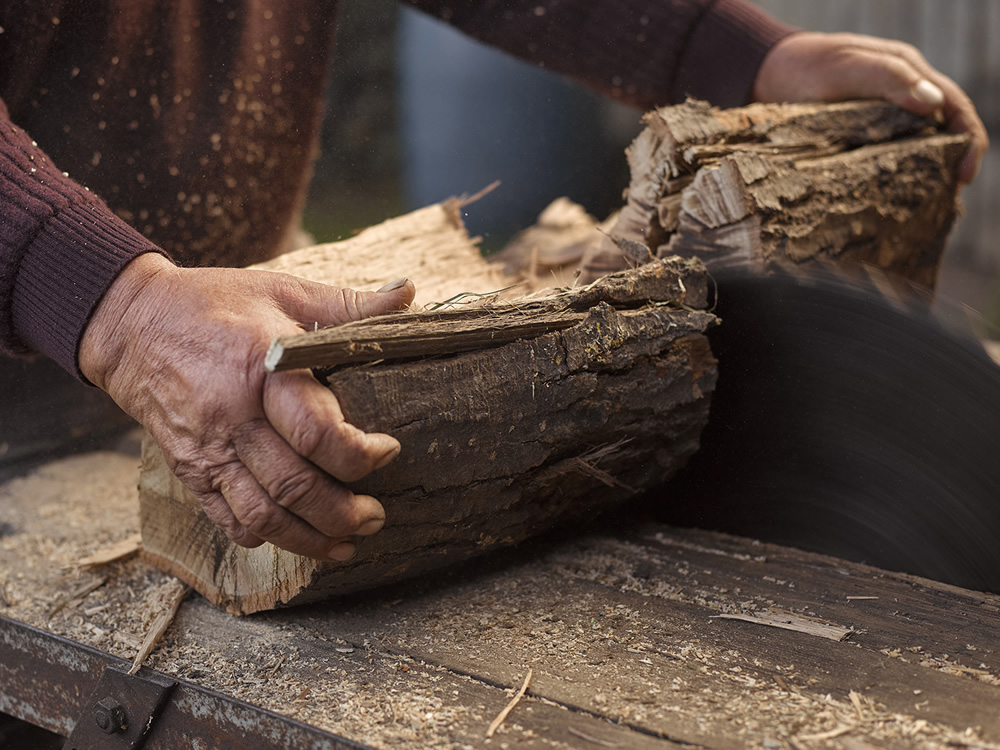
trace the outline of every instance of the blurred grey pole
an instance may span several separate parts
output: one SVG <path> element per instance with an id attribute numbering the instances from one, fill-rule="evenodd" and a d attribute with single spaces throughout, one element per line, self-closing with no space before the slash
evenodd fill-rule
<path id="1" fill-rule="evenodd" d="M 533 223 L 539 212 L 552 200 L 565 194 L 598 213 L 614 200 L 628 181 L 623 149 L 628 137 L 609 133 L 606 105 L 594 95 L 555 76 L 467 38 L 446 25 L 416 11 L 404 9 L 399 26 L 399 84 L 404 198 L 411 209 L 459 194 L 472 194 L 498 179 L 502 185 L 469 209 L 465 219 L 472 233 L 483 235 L 486 248 L 497 248 L 510 233 Z"/>

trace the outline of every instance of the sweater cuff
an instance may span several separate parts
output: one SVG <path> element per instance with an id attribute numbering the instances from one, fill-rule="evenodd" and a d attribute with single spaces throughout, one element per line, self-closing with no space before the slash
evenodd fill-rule
<path id="1" fill-rule="evenodd" d="M 717 0 L 706 13 L 689 38 L 677 69 L 677 74 L 670 92 L 672 101 L 682 101 L 689 97 L 706 100 L 722 108 L 746 105 L 750 102 L 757 73 L 765 56 L 778 41 L 797 30 L 775 19 L 757 7 L 743 0 Z M 725 57 L 726 65 L 721 67 L 718 62 L 719 57 Z"/>
<path id="2" fill-rule="evenodd" d="M 122 269 L 138 255 L 148 252 L 163 252 L 151 242 L 115 216 L 97 206 L 84 203 L 70 203 L 51 216 L 22 257 L 13 294 L 11 314 L 15 335 L 33 350 L 47 355 L 83 382 L 87 382 L 78 365 L 78 350 L 83 333 L 97 305 Z"/>

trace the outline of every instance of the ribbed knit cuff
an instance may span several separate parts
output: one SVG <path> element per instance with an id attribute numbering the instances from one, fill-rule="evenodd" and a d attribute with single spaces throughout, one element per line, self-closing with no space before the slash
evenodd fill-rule
<path id="1" fill-rule="evenodd" d="M 84 331 L 96 307 L 116 277 L 131 260 L 144 252 L 163 252 L 146 238 L 97 204 L 72 203 L 59 210 L 47 220 L 22 257 L 13 294 L 12 319 L 15 334 L 33 350 L 47 355 L 79 379 L 86 382 L 78 364 L 78 349 Z"/>
<path id="2" fill-rule="evenodd" d="M 768 51 L 781 39 L 797 30 L 778 21 L 757 7 L 743 0 L 717 0 L 706 13 L 687 41 L 670 94 L 673 101 L 682 101 L 688 97 L 706 100 L 719 107 L 741 106 L 750 102 L 757 73 Z M 726 66 L 719 66 L 719 57 L 726 59 Z"/>

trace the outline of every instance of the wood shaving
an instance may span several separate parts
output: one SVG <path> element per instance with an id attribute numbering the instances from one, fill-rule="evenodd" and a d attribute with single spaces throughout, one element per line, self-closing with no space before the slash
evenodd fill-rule
<path id="1" fill-rule="evenodd" d="M 842 641 L 850 637 L 854 630 L 837 624 L 781 610 L 768 610 L 753 614 L 724 614 L 714 615 L 712 619 L 739 620 L 808 634 L 837 641 Z"/>
<path id="2" fill-rule="evenodd" d="M 86 596 L 107 583 L 108 579 L 106 576 L 88 581 L 74 590 L 69 594 L 59 598 L 49 613 L 49 618 L 53 617 L 66 607 L 72 606 L 82 601 Z"/>
<path id="3" fill-rule="evenodd" d="M 126 559 L 137 553 L 141 547 L 141 534 L 136 532 L 108 547 L 103 548 L 92 554 L 78 560 L 76 565 L 80 567 L 96 567 L 120 560 Z"/>

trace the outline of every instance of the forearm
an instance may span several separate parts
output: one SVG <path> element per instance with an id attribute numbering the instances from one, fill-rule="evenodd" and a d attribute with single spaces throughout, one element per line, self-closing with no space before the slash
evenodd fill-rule
<path id="1" fill-rule="evenodd" d="M 757 70 L 768 50 L 792 30 L 743 0 L 564 0 L 546 5 L 533 0 L 511 0 L 501 3 L 458 4 L 447 0 L 408 0 L 411 4 L 444 19 L 474 37 L 550 69 L 572 77 L 604 93 L 644 109 L 685 100 L 688 96 L 704 99 L 721 106 L 735 106 L 749 102 Z"/>
<path id="2" fill-rule="evenodd" d="M 4 105 L 0 102 L 0 309 L 0 351 L 9 354 L 42 353 L 52 358 L 68 371 L 81 378 L 77 362 L 78 343 L 95 308 L 119 272 L 136 256 L 159 249 L 115 216 L 102 201 L 60 171 L 26 133 L 11 123 Z"/>

